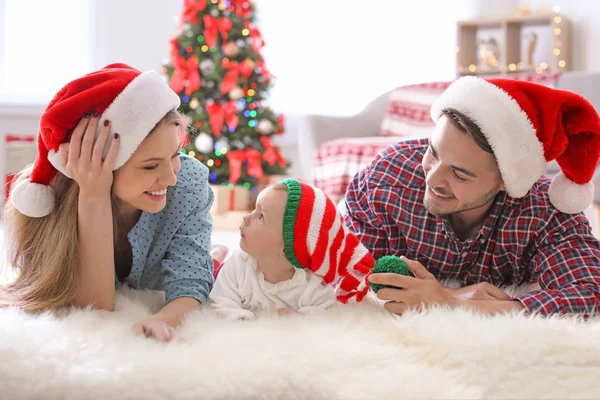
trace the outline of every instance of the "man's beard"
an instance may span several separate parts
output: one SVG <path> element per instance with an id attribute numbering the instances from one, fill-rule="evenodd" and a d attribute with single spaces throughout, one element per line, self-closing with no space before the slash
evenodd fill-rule
<path id="1" fill-rule="evenodd" d="M 423 203 L 426 209 L 432 214 L 438 216 L 442 216 L 455 214 L 464 212 L 480 208 L 490 203 L 497 195 L 500 191 L 501 184 L 499 182 L 495 187 L 478 199 L 472 202 L 461 205 L 459 209 L 448 211 L 443 211 L 435 206 L 439 203 L 434 199 L 433 199 L 426 194 Z"/>

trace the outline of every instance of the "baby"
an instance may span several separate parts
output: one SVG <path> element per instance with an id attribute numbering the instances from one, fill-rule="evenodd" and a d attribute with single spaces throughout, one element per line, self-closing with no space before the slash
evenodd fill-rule
<path id="1" fill-rule="evenodd" d="M 242 251 L 234 252 L 224 264 L 217 277 L 209 298 L 210 305 L 218 314 L 231 319 L 253 319 L 258 311 L 275 311 L 280 315 L 300 313 L 305 314 L 323 311 L 335 305 L 336 300 L 345 303 L 354 298 L 360 302 L 368 290 L 367 278 L 374 263 L 372 256 L 353 234 L 347 230 L 334 204 L 321 190 L 293 179 L 287 179 L 279 183 L 268 187 L 259 193 L 254 211 L 245 217 L 240 229 L 241 233 L 240 246 Z"/>

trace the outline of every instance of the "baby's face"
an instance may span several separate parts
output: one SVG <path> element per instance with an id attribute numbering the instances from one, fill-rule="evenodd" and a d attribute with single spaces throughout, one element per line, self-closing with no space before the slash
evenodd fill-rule
<path id="1" fill-rule="evenodd" d="M 240 243 L 241 249 L 255 259 L 259 259 L 283 253 L 284 244 L 283 239 L 283 219 L 288 195 L 287 191 L 268 187 L 259 193 L 255 208 L 252 213 L 245 216 L 243 223 L 240 227 L 241 236 Z"/>

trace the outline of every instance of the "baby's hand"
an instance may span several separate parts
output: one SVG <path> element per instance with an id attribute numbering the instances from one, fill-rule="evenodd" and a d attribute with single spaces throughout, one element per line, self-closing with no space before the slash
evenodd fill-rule
<path id="1" fill-rule="evenodd" d="M 290 316 L 295 314 L 299 314 L 296 310 L 289 308 L 281 308 L 277 310 L 277 314 L 280 316 Z"/>
<path id="2" fill-rule="evenodd" d="M 174 328 L 164 321 L 159 319 L 154 316 L 151 316 L 137 323 L 133 327 L 133 329 L 136 334 L 143 335 L 147 337 L 152 337 L 160 341 L 166 342 L 170 341 L 173 337 L 175 333 Z"/>

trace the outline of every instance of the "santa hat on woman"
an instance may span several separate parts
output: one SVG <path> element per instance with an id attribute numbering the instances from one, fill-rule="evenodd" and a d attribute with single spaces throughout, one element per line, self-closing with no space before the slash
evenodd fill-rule
<path id="1" fill-rule="evenodd" d="M 468 75 L 453 82 L 431 107 L 431 117 L 436 123 L 446 108 L 452 108 L 468 117 L 480 128 L 494 152 L 507 193 L 512 197 L 519 198 L 524 196 L 545 171 L 547 162 L 556 160 L 562 171 L 553 178 L 549 191 L 549 199 L 557 209 L 565 213 L 577 213 L 586 209 L 594 199 L 594 187 L 591 181 L 600 158 L 600 119 L 594 107 L 580 95 L 568 91 L 558 90 L 530 82 L 505 79 L 484 79 Z"/>
<path id="2" fill-rule="evenodd" d="M 339 301 L 345 303 L 354 297 L 360 302 L 367 293 L 369 288 L 367 278 L 370 274 L 375 262 L 371 254 L 346 227 L 341 216 L 332 200 L 325 195 L 321 190 L 312 186 L 302 183 L 295 179 L 286 179 L 281 182 L 288 187 L 288 198 L 284 215 L 283 229 L 284 243 L 284 253 L 288 261 L 297 268 L 306 269 L 322 277 L 324 282 L 328 284 L 339 284 L 337 295 Z"/>
<path id="3" fill-rule="evenodd" d="M 120 145 L 113 170 L 122 167 L 154 127 L 169 111 L 179 107 L 180 99 L 160 75 L 152 71 L 142 72 L 124 64 L 111 64 L 100 70 L 86 75 L 69 83 L 58 92 L 48 105 L 40 120 L 36 158 L 30 178 L 17 184 L 12 190 L 10 198 L 12 203 L 21 213 L 33 217 L 42 217 L 49 214 L 54 208 L 55 196 L 49 185 L 59 171 L 67 176 L 62 158 L 58 153 L 60 145 L 70 140 L 70 134 L 84 114 L 91 112 L 97 112 L 101 115 L 98 121 L 97 136 L 104 121 L 110 120 L 110 132 L 105 149 L 105 156 L 115 133 L 119 133 Z"/>

